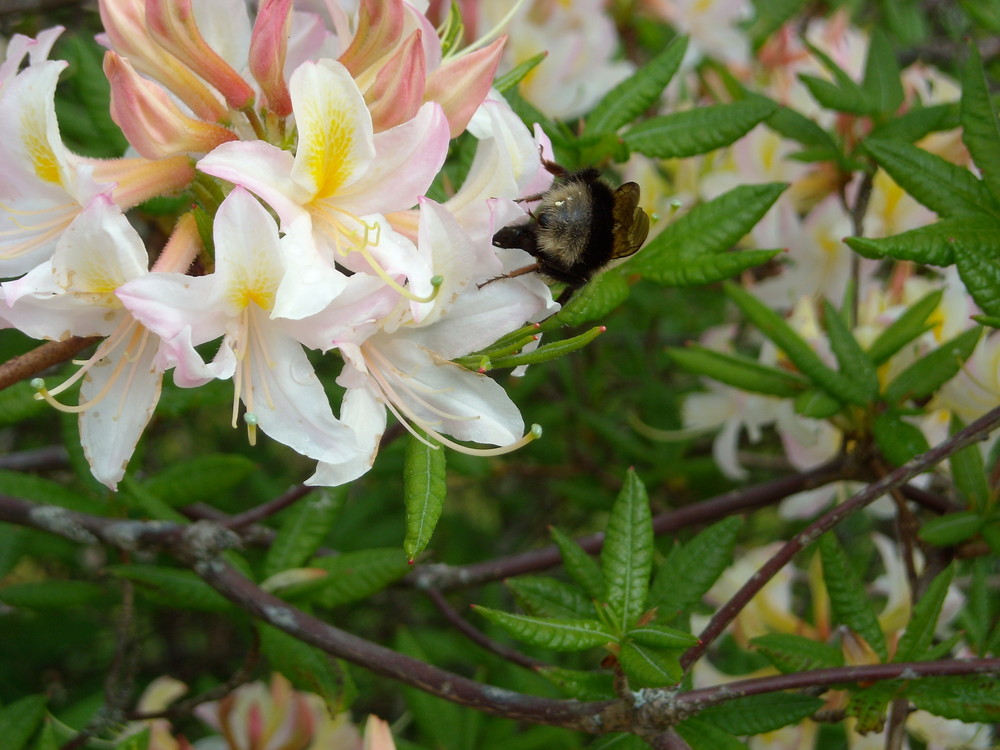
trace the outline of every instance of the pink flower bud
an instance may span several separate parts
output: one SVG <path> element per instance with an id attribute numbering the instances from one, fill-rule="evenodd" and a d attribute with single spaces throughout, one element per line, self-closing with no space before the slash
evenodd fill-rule
<path id="1" fill-rule="evenodd" d="M 426 68 L 422 39 L 422 32 L 418 29 L 412 33 L 387 62 L 381 66 L 374 83 L 365 96 L 372 117 L 374 132 L 381 132 L 413 118 L 423 102 Z"/>
<path id="2" fill-rule="evenodd" d="M 187 186 L 194 178 L 196 174 L 192 160 L 184 155 L 177 155 L 155 160 L 143 158 L 126 158 L 105 160 L 77 157 L 80 161 L 90 164 L 93 168 L 93 178 L 100 183 L 115 183 L 112 193 L 113 202 L 124 210 L 155 196 L 173 193 Z"/>
<path id="3" fill-rule="evenodd" d="M 404 10 L 402 0 L 362 0 L 359 10 L 358 27 L 350 45 L 339 60 L 351 73 L 356 78 L 366 69 L 375 63 L 391 49 L 395 46 L 402 34 L 404 19 Z"/>
<path id="4" fill-rule="evenodd" d="M 249 68 L 266 98 L 266 106 L 278 116 L 284 117 L 290 114 L 292 110 L 291 100 L 284 73 L 291 14 L 292 0 L 264 0 L 259 9 L 251 38 L 249 54 Z"/>
<path id="5" fill-rule="evenodd" d="M 207 44 L 197 27 L 190 0 L 146 0 L 146 24 L 153 38 L 192 70 L 217 89 L 232 108 L 241 109 L 252 101 L 253 91 L 247 82 L 221 57 Z"/>
<path id="6" fill-rule="evenodd" d="M 107 51 L 104 60 L 104 70 L 111 86 L 111 117 L 122 130 L 131 145 L 143 156 L 154 159 L 185 153 L 205 154 L 224 142 L 238 139 L 235 134 L 222 126 L 193 119 L 182 112 L 159 85 L 138 75 L 129 62 L 112 51 Z"/>
<path id="7" fill-rule="evenodd" d="M 463 132 L 472 116 L 487 94 L 500 60 L 507 37 L 502 35 L 495 42 L 480 50 L 450 60 L 428 77 L 424 94 L 425 101 L 435 101 L 441 104 L 448 121 L 452 139 Z"/>

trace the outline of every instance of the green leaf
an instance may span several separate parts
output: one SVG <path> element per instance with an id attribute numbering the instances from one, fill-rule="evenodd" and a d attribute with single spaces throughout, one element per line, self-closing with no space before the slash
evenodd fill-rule
<path id="1" fill-rule="evenodd" d="M 926 437 L 918 427 L 904 420 L 900 414 L 892 410 L 887 410 L 876 415 L 872 423 L 872 431 L 876 445 L 889 462 L 895 466 L 901 466 L 916 457 L 928 451 L 930 447 Z"/>
<path id="2" fill-rule="evenodd" d="M 989 507 L 990 499 L 990 490 L 983 457 L 978 445 L 973 444 L 953 454 L 949 459 L 952 477 L 957 488 L 969 502 L 972 509 L 984 511 Z M 964 422 L 953 412 L 950 428 L 950 434 L 954 435 L 965 427 Z"/>
<path id="3" fill-rule="evenodd" d="M 553 540 L 559 548 L 565 569 L 570 578 L 592 599 L 603 601 L 605 596 L 605 587 L 603 574 L 597 561 L 585 551 L 571 538 L 555 526 L 550 531 Z"/>
<path id="4" fill-rule="evenodd" d="M 928 106 L 916 107 L 904 113 L 895 115 L 875 128 L 868 137 L 881 140 L 896 140 L 912 143 L 933 132 L 948 130 L 958 127 L 958 106 L 956 102 Z"/>
<path id="5" fill-rule="evenodd" d="M 797 141 L 805 146 L 822 151 L 827 151 L 832 155 L 839 155 L 840 149 L 831 135 L 813 120 L 786 106 L 781 106 L 772 116 L 767 119 L 766 124 L 773 130 L 786 138 Z"/>
<path id="6" fill-rule="evenodd" d="M 906 695 L 917 707 L 936 715 L 965 722 L 994 724 L 1000 721 L 1000 683 L 995 676 L 983 675 L 974 675 L 923 679 L 910 682 L 906 689 Z"/>
<path id="7" fill-rule="evenodd" d="M 619 307 L 629 297 L 629 286 L 622 272 L 616 268 L 599 274 L 582 288 L 576 292 L 559 312 L 542 323 L 540 330 L 547 331 L 563 325 L 570 326 L 578 326 L 590 321 L 603 317 Z M 631 271 L 631 262 L 626 267 Z"/>
<path id="8" fill-rule="evenodd" d="M 115 744 L 114 750 L 149 750 L 151 738 L 151 730 L 150 726 L 145 726 L 139 731 L 126 737 Z"/>
<path id="9" fill-rule="evenodd" d="M 577 587 L 552 578 L 535 576 L 521 576 L 505 580 L 506 586 L 511 589 L 522 608 L 530 614 L 534 616 L 576 619 L 591 617 L 595 614 L 593 600 L 584 595 Z"/>
<path id="10" fill-rule="evenodd" d="M 648 498 L 644 485 L 631 467 L 627 473 L 624 485 L 612 508 L 600 558 L 605 586 L 605 600 L 617 617 L 617 627 L 623 632 L 643 613 L 652 566 L 653 546 L 653 532 Z"/>
<path id="11" fill-rule="evenodd" d="M 624 133 L 623 140 L 629 149 L 654 158 L 682 158 L 706 153 L 731 144 L 747 133 L 756 125 L 773 114 L 777 109 L 777 104 L 763 97 L 752 96 L 729 104 L 711 105 L 651 118 L 640 123 Z"/>
<path id="12" fill-rule="evenodd" d="M 763 364 L 756 360 L 742 355 L 724 353 L 695 344 L 690 344 L 686 347 L 668 349 L 668 354 L 672 360 L 689 371 L 709 377 L 742 390 L 785 398 L 795 397 L 805 389 L 806 381 L 796 374 Z"/>
<path id="13" fill-rule="evenodd" d="M 201 502 L 214 503 L 218 497 L 231 494 L 234 488 L 258 469 L 257 463 L 242 455 L 214 453 L 197 456 L 191 459 L 170 463 L 163 471 L 138 484 L 141 488 L 163 502 L 175 507 Z"/>
<path id="14" fill-rule="evenodd" d="M 837 360 L 841 374 L 851 379 L 866 392 L 869 402 L 878 396 L 879 383 L 875 367 L 838 313 L 828 300 L 824 299 L 824 321 L 831 348 Z"/>
<path id="15" fill-rule="evenodd" d="M 958 615 L 960 626 L 965 630 L 967 638 L 977 656 L 985 656 L 987 640 L 994 618 L 994 612 L 996 608 L 995 593 L 991 588 L 989 580 L 992 561 L 984 557 L 977 557 L 970 561 L 971 572 L 966 601 Z"/>
<path id="16" fill-rule="evenodd" d="M 752 21 L 746 32 L 752 41 L 755 48 L 760 46 L 773 33 L 782 27 L 785 23 L 802 10 L 809 0 L 767 0 L 763 2 L 757 2 L 753 3 L 755 13 Z"/>
<path id="17" fill-rule="evenodd" d="M 338 488 L 334 490 L 319 490 L 302 497 L 285 512 L 282 524 L 269 549 L 264 562 L 263 577 L 267 578 L 282 571 L 300 567 L 314 554 L 333 527 L 346 499 L 346 489 Z"/>
<path id="18" fill-rule="evenodd" d="M 367 598 L 404 576 L 410 569 L 404 551 L 395 548 L 374 548 L 348 552 L 333 556 L 314 558 L 309 566 L 326 570 L 329 576 L 314 585 L 318 591 L 310 598 L 325 607 L 331 607 Z"/>
<path id="19" fill-rule="evenodd" d="M 5 750 L 22 750 L 41 723 L 45 714 L 46 697 L 42 695 L 29 695 L 0 708 L 0 736 L 3 740 Z"/>
<path id="20" fill-rule="evenodd" d="M 105 570 L 116 576 L 137 583 L 136 590 L 153 601 L 176 609 L 215 612 L 232 611 L 233 605 L 192 572 L 187 570 L 143 564 L 110 565 Z"/>
<path id="21" fill-rule="evenodd" d="M 784 673 L 791 673 L 816 669 L 839 667 L 844 665 L 844 657 L 842 651 L 835 646 L 793 634 L 772 633 L 751 639 L 750 644 L 766 656 L 777 669 Z"/>
<path id="22" fill-rule="evenodd" d="M 573 670 L 549 666 L 535 670 L 562 690 L 566 694 L 579 700 L 602 700 L 614 696 L 613 676 L 606 672 L 600 672 Z"/>
<path id="23" fill-rule="evenodd" d="M 0 588 L 0 600 L 11 607 L 23 607 L 33 609 L 59 609 L 83 606 L 103 596 L 105 591 L 100 585 L 83 581 L 63 580 L 48 580 L 35 582 L 16 583 Z"/>
<path id="24" fill-rule="evenodd" d="M 927 323 L 928 318 L 937 308 L 943 296 L 943 290 L 937 290 L 922 297 L 879 334 L 867 350 L 867 356 L 877 366 L 883 364 L 909 343 L 930 329 L 931 325 Z"/>
<path id="25" fill-rule="evenodd" d="M 684 674 L 679 662 L 681 651 L 664 651 L 627 640 L 622 640 L 617 658 L 632 687 L 663 687 L 677 684 Z"/>
<path id="26" fill-rule="evenodd" d="M 628 263 L 629 270 L 641 273 L 646 277 L 657 281 L 659 274 L 667 273 L 670 266 L 680 260 L 693 260 L 703 256 L 716 255 L 729 250 L 755 226 L 787 187 L 783 182 L 767 184 L 739 186 L 708 202 L 696 206 L 689 212 L 669 225 Z"/>
<path id="27" fill-rule="evenodd" d="M 956 262 L 955 248 L 978 250 L 988 253 L 1000 252 L 1000 223 L 992 216 L 979 215 L 944 220 L 890 237 L 874 239 L 852 237 L 845 239 L 846 245 L 868 258 L 879 258 L 888 256 L 901 260 L 910 260 L 928 265 L 947 266 Z"/>
<path id="28" fill-rule="evenodd" d="M 908 193 L 921 203 L 945 218 L 969 216 L 980 218 L 985 216 L 1000 217 L 1000 206 L 983 184 L 968 170 L 902 141 L 867 139 L 864 143 L 864 148 L 893 179 Z"/>
<path id="29" fill-rule="evenodd" d="M 737 276 L 747 269 L 761 265 L 783 252 L 780 248 L 776 250 L 752 250 L 693 258 L 679 258 L 672 265 L 663 267 L 655 274 L 651 274 L 646 277 L 661 284 L 676 287 L 696 287 L 703 286 Z"/>
<path id="30" fill-rule="evenodd" d="M 794 405 L 795 413 L 814 419 L 827 419 L 838 413 L 843 408 L 843 404 L 825 391 L 815 388 L 810 388 L 801 393 L 795 400 Z"/>
<path id="31" fill-rule="evenodd" d="M 954 251 L 956 266 L 962 281 L 975 301 L 987 315 L 1000 316 L 1000 254 L 994 252 L 992 247 L 981 247 L 954 246 Z M 995 238 L 993 244 L 999 244 Z"/>
<path id="32" fill-rule="evenodd" d="M 974 44 L 968 44 L 969 56 L 962 70 L 962 88 L 960 117 L 963 141 L 983 176 L 983 182 L 995 198 L 1000 200 L 1000 124 L 997 110 L 990 95 L 990 87 L 986 79 L 978 47 Z"/>
<path id="33" fill-rule="evenodd" d="M 107 510 L 107 504 L 96 498 L 68 488 L 56 482 L 29 474 L 0 469 L 0 493 L 48 506 L 56 506 L 70 510 L 98 515 L 103 515 Z"/>
<path id="34" fill-rule="evenodd" d="M 579 651 L 603 645 L 615 640 L 615 636 L 599 621 L 590 619 L 544 618 L 513 614 L 476 605 L 472 605 L 474 610 L 505 630 L 517 639 L 534 645 L 559 651 Z"/>
<path id="35" fill-rule="evenodd" d="M 747 318 L 781 349 L 803 374 L 839 400 L 863 406 L 868 403 L 867 395 L 861 385 L 826 366 L 810 345 L 776 313 L 747 291 L 732 283 L 725 283 L 725 290 Z"/>
<path id="36" fill-rule="evenodd" d="M 699 719 L 706 721 L 732 735 L 754 735 L 772 731 L 797 722 L 812 715 L 824 705 L 824 701 L 820 698 L 788 692 L 777 692 L 738 698 L 706 709 L 699 714 Z"/>
<path id="37" fill-rule="evenodd" d="M 0 581 L 4 580 L 18 563 L 26 551 L 26 529 L 12 524 L 0 523 Z"/>
<path id="38" fill-rule="evenodd" d="M 967 510 L 947 514 L 926 522 L 920 529 L 918 533 L 919 538 L 925 542 L 937 546 L 951 546 L 966 540 L 979 533 L 984 523 L 983 517 L 975 511 Z M 974 444 L 973 448 L 978 448 Z"/>
<path id="39" fill-rule="evenodd" d="M 608 92 L 586 117 L 585 131 L 588 135 L 613 132 L 638 118 L 658 100 L 665 88 L 677 71 L 684 57 L 687 47 L 687 37 L 677 37 L 646 64 Z"/>
<path id="40" fill-rule="evenodd" d="M 848 626 L 864 639 L 884 662 L 888 655 L 886 642 L 875 612 L 862 582 L 857 576 L 841 546 L 832 532 L 828 532 L 820 538 L 820 550 L 824 577 L 836 621 Z"/>
<path id="41" fill-rule="evenodd" d="M 852 694 L 845 710 L 847 715 L 855 717 L 857 721 L 857 731 L 864 733 L 879 732 L 883 729 L 889 704 L 896 696 L 900 689 L 901 683 L 897 681 L 884 681 L 861 689 Z"/>
<path id="42" fill-rule="evenodd" d="M 699 718 L 690 718 L 683 721 L 676 726 L 676 730 L 688 744 L 692 750 L 747 750 L 747 746 L 731 735 Z"/>
<path id="43" fill-rule="evenodd" d="M 261 647 L 272 668 L 281 673 L 299 690 L 320 695 L 333 716 L 346 708 L 345 693 L 351 684 L 343 669 L 334 659 L 324 652 L 283 631 L 266 624 L 260 624 Z"/>
<path id="44" fill-rule="evenodd" d="M 669 620 L 677 613 L 688 610 L 708 591 L 732 560 L 732 555 L 739 531 L 743 524 L 739 517 L 732 516 L 707 527 L 684 545 L 675 544 L 659 567 L 648 597 L 649 605 L 657 608 L 662 617 Z"/>
<path id="45" fill-rule="evenodd" d="M 515 87 L 536 67 L 546 59 L 547 53 L 543 51 L 527 59 L 520 63 L 503 75 L 498 77 L 494 81 L 493 86 L 498 92 L 502 94 Z"/>
<path id="46" fill-rule="evenodd" d="M 866 98 L 859 85 L 852 81 L 848 81 L 849 85 L 841 86 L 820 77 L 800 73 L 798 77 L 814 99 L 826 109 L 857 114 L 871 114 L 875 106 Z"/>
<path id="47" fill-rule="evenodd" d="M 920 399 L 931 395 L 947 382 L 957 375 L 962 365 L 971 355 L 978 342 L 983 328 L 976 326 L 949 340 L 933 351 L 920 358 L 896 376 L 884 390 L 884 397 L 888 403 L 899 403 L 906 399 Z"/>
<path id="48" fill-rule="evenodd" d="M 873 110 L 878 113 L 893 114 L 903 104 L 904 92 L 900 76 L 900 69 L 888 37 L 877 27 L 872 31 L 863 80 L 861 86 L 867 100 L 872 103 Z"/>
<path id="49" fill-rule="evenodd" d="M 606 331 L 605 326 L 596 326 L 582 334 L 542 345 L 534 350 L 506 356 L 496 357 L 491 363 L 493 368 L 503 368 L 542 363 L 556 359 L 581 349 L 592 342 L 595 338 Z"/>
<path id="50" fill-rule="evenodd" d="M 630 629 L 624 636 L 640 645 L 655 649 L 670 650 L 683 650 L 698 643 L 698 638 L 688 632 L 660 625 L 644 625 Z"/>
<path id="51" fill-rule="evenodd" d="M 898 662 L 916 661 L 926 659 L 926 652 L 931 645 L 946 595 L 954 578 L 955 567 L 953 563 L 934 578 L 924 594 L 915 604 L 905 631 L 899 640 L 893 661 Z"/>
<path id="52" fill-rule="evenodd" d="M 404 500 L 406 508 L 406 532 L 403 547 L 408 559 L 412 561 L 425 549 L 431 538 L 441 515 L 447 491 L 446 454 L 440 444 L 427 442 L 411 435 L 406 446 L 404 468 Z"/>

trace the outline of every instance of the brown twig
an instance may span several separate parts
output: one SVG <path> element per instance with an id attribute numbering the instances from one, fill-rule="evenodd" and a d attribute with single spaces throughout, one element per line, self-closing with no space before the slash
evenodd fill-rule
<path id="1" fill-rule="evenodd" d="M 267 518 L 279 512 L 316 489 L 317 488 L 301 484 L 291 488 L 279 497 L 219 522 L 226 527 L 235 530 L 244 528 Z"/>
<path id="2" fill-rule="evenodd" d="M 26 353 L 12 358 L 0 365 L 0 391 L 21 381 L 32 377 L 52 366 L 65 362 L 84 349 L 101 340 L 100 337 L 73 337 L 63 341 L 45 343 Z"/>
<path id="3" fill-rule="evenodd" d="M 997 407 L 917 458 L 883 477 L 812 523 L 792 538 L 750 578 L 738 592 L 717 611 L 699 637 L 699 643 L 689 649 L 681 658 L 681 664 L 686 668 L 696 661 L 758 592 L 800 551 L 848 516 L 860 510 L 892 490 L 899 487 L 964 447 L 984 439 L 1000 424 L 1000 407 Z"/>

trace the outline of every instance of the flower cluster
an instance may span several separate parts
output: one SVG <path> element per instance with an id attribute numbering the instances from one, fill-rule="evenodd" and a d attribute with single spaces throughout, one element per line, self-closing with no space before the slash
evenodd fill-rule
<path id="1" fill-rule="evenodd" d="M 509 450 L 529 438 L 517 409 L 497 382 L 452 362 L 555 309 L 548 287 L 532 275 L 482 286 L 528 257 L 517 250 L 495 250 L 490 242 L 495 229 L 524 214 L 513 199 L 544 189 L 552 177 L 539 167 L 545 136 L 534 137 L 490 86 L 506 40 L 447 51 L 425 15 L 411 3 L 364 0 L 353 16 L 334 2 L 318 13 L 296 10 L 291 0 L 266 0 L 252 20 L 243 0 L 101 0 L 105 71 L 111 87 L 110 113 L 135 153 L 104 161 L 73 154 L 61 141 L 53 100 L 65 62 L 47 59 L 59 29 L 11 41 L 0 74 L 0 207 L 5 225 L 0 240 L 0 321 L 36 338 L 100 337 L 104 339 L 75 375 L 57 388 L 35 381 L 41 397 L 80 416 L 81 441 L 96 478 L 114 490 L 158 400 L 165 371 L 183 388 L 231 378 L 234 428 L 241 409 L 252 443 L 258 430 L 319 463 L 311 484 L 334 485 L 355 479 L 372 465 L 389 411 L 414 433 L 465 451 Z M 148 247 L 125 212 L 152 197 L 180 193 L 189 198 L 193 209 L 178 218 L 164 247 Z M 443 204 L 425 197 L 444 164 L 450 138 L 467 131 L 479 141 L 465 182 Z M 338 383 L 346 389 L 337 414 L 305 351 L 339 354 L 344 364 Z M 61 405 L 56 397 L 81 379 L 79 405 Z M 498 448 L 466 448 L 455 439 Z"/>

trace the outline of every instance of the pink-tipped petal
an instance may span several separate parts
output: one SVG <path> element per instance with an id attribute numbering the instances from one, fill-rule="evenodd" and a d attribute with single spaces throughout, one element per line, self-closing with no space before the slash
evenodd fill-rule
<path id="1" fill-rule="evenodd" d="M 292 112 L 291 98 L 284 75 L 291 18 L 292 0 L 264 0 L 259 9 L 251 38 L 249 56 L 249 68 L 256 81 L 260 84 L 268 109 L 283 118 Z"/>
<path id="2" fill-rule="evenodd" d="M 397 43 L 402 33 L 404 20 L 404 9 L 402 0 L 362 0 L 359 10 L 358 26 L 351 44 L 338 60 L 356 77 L 382 57 Z"/>
<path id="3" fill-rule="evenodd" d="M 372 115 L 373 126 L 376 133 L 383 131 L 407 121 L 414 117 L 422 104 L 426 74 L 426 65 L 422 42 L 422 32 L 418 30 L 411 34 L 387 62 L 381 67 L 373 85 L 364 95 Z"/>
<path id="4" fill-rule="evenodd" d="M 489 92 L 507 37 L 502 35 L 495 42 L 480 50 L 453 59 L 431 74 L 427 79 L 424 97 L 426 101 L 436 101 L 442 105 L 449 122 L 451 137 L 456 137 L 463 132 L 476 110 Z"/>

